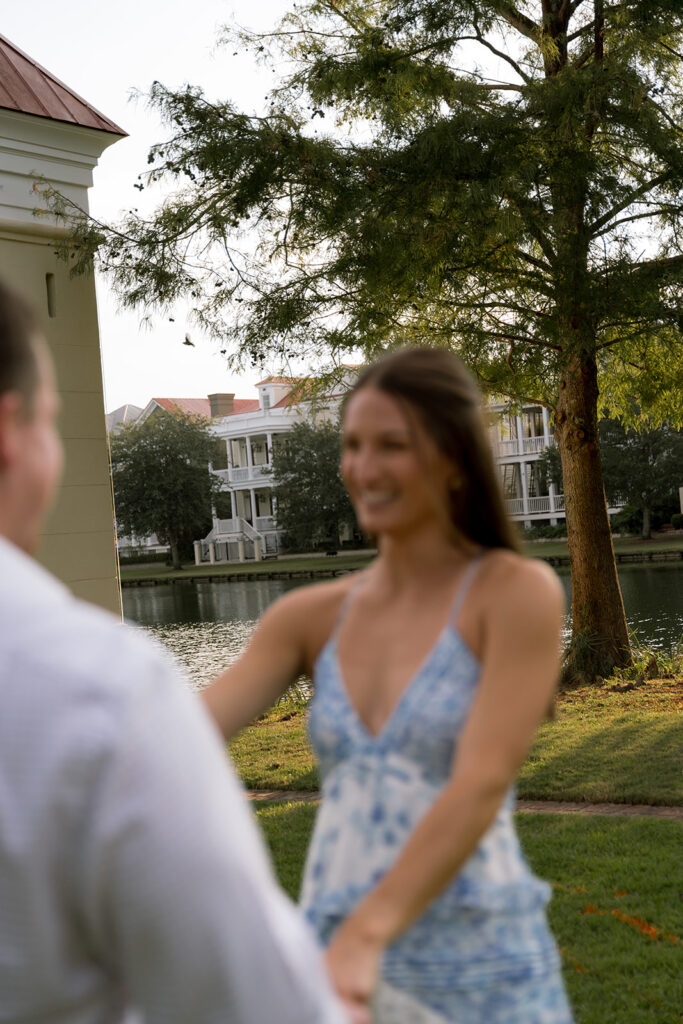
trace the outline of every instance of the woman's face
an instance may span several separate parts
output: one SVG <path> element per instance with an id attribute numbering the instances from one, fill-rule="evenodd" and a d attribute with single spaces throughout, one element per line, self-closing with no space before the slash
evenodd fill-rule
<path id="1" fill-rule="evenodd" d="M 429 524 L 445 527 L 448 492 L 455 478 L 455 468 L 441 452 L 416 416 L 406 412 L 391 396 L 368 385 L 355 393 L 347 404 L 343 425 L 341 474 L 355 508 L 359 524 L 364 531 L 375 534 L 405 534 Z"/>

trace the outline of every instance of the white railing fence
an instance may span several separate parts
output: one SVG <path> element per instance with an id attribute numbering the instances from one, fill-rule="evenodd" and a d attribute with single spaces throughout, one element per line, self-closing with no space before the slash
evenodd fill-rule
<path id="1" fill-rule="evenodd" d="M 529 497 L 526 501 L 521 497 L 504 500 L 507 514 L 514 516 L 522 516 L 551 515 L 555 513 L 564 511 L 565 507 L 564 495 Z"/>

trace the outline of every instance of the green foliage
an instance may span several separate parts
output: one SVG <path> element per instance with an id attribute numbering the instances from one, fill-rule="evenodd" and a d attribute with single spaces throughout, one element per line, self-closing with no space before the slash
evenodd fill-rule
<path id="1" fill-rule="evenodd" d="M 497 0 L 301 0 L 275 31 L 261 35 L 227 33 L 227 39 L 287 72 L 270 94 L 264 116 L 249 116 L 228 102 L 211 103 L 193 86 L 175 92 L 155 82 L 149 99 L 169 128 L 169 138 L 152 149 L 141 189 L 160 180 L 179 186 L 148 220 L 132 212 L 114 229 L 75 213 L 75 234 L 66 244 L 77 270 L 89 270 L 94 253 L 126 305 L 160 306 L 186 296 L 200 324 L 222 338 L 235 338 L 234 360 L 261 363 L 304 353 L 338 361 L 351 349 L 371 355 L 408 341 L 456 348 L 486 388 L 497 395 L 545 405 L 556 413 L 556 440 L 568 465 L 568 510 L 574 547 L 588 547 L 587 534 L 606 513 L 594 460 L 598 406 L 596 377 L 612 416 L 632 416 L 631 397 L 639 394 L 641 420 L 683 426 L 683 173 L 682 8 L 679 0 L 529 0 L 521 5 Z M 574 592 L 611 635 L 626 636 L 614 567 L 603 541 L 600 570 L 610 574 L 611 607 L 601 617 L 587 594 L 589 580 L 576 574 Z M 53 207 L 66 218 L 75 211 L 53 193 Z M 248 231 L 256 231 L 258 246 L 243 244 Z"/>
<path id="2" fill-rule="evenodd" d="M 624 534 L 634 534 L 640 532 L 642 527 L 643 517 L 641 511 L 637 506 L 627 504 L 610 518 L 610 526 L 613 533 Z"/>
<path id="3" fill-rule="evenodd" d="M 673 514 L 671 518 L 671 525 L 676 529 L 683 529 L 683 513 L 678 512 Z"/>
<path id="4" fill-rule="evenodd" d="M 215 483 L 207 467 L 215 446 L 215 438 L 208 432 L 206 420 L 179 413 L 172 414 L 160 411 L 141 422 L 128 425 L 111 438 L 112 469 L 117 521 L 122 533 L 142 535 L 156 533 L 162 543 L 170 543 L 175 567 L 179 567 L 178 545 L 206 533 L 211 523 L 211 504 Z"/>
<path id="5" fill-rule="evenodd" d="M 237 358 L 257 360 L 298 351 L 342 353 L 359 346 L 369 353 L 410 339 L 457 346 L 485 383 L 502 394 L 553 403 L 571 352 L 587 344 L 599 362 L 604 401 L 620 415 L 635 392 L 642 396 L 641 415 L 681 423 L 681 290 L 683 259 L 680 254 L 683 166 L 680 58 L 683 12 L 673 0 L 652 0 L 645 5 L 603 0 L 598 47 L 591 3 L 524 4 L 524 11 L 490 0 L 347 0 L 337 3 L 303 0 L 272 34 L 226 33 L 226 41 L 290 70 L 270 95 L 265 117 L 247 116 L 228 102 L 210 104 L 196 86 L 173 92 L 156 81 L 148 98 L 170 129 L 169 138 L 152 149 L 141 189 L 160 180 L 179 184 L 150 220 L 132 213 L 114 230 L 79 216 L 74 265 L 86 270 L 93 252 L 113 277 L 125 305 L 156 305 L 188 295 L 198 320 L 218 334 L 237 338 Z M 255 227 L 261 247 L 245 256 L 242 233 Z M 490 78 L 480 65 L 494 54 L 500 64 Z M 64 216 L 75 213 L 66 200 L 52 196 Z"/>
<path id="6" fill-rule="evenodd" d="M 346 525 L 357 531 L 354 511 L 340 477 L 339 470 L 341 452 L 339 426 L 331 423 L 315 424 L 301 420 L 289 431 L 284 442 L 273 450 L 272 464 L 277 504 L 277 525 L 285 531 L 288 550 L 304 551 L 326 546 L 338 548 L 341 528 Z"/>
<path id="7" fill-rule="evenodd" d="M 559 522 L 555 525 L 533 526 L 522 531 L 522 538 L 525 542 L 540 539 L 552 540 L 560 538 L 567 538 L 567 532 L 565 522 Z"/>
<path id="8" fill-rule="evenodd" d="M 653 521 L 653 516 L 662 505 L 665 513 L 660 517 L 662 522 L 667 521 L 678 500 L 678 489 L 683 481 L 683 432 L 664 425 L 658 428 L 637 430 L 623 427 L 617 420 L 607 419 L 600 423 L 600 442 L 606 495 L 610 504 L 624 504 L 638 510 L 641 527 L 645 536 L 649 535 L 651 525 L 658 525 L 659 518 Z"/>

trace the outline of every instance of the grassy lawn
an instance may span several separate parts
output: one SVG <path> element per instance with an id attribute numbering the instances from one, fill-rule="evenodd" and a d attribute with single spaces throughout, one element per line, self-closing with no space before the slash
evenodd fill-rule
<path id="1" fill-rule="evenodd" d="M 683 744 L 683 689 L 680 680 L 653 680 L 626 692 L 611 692 L 608 686 L 576 690 L 559 696 L 555 720 L 543 724 L 519 778 L 519 795 L 524 798 L 598 802 L 635 803 L 683 805 L 683 781 L 680 754 Z M 307 741 L 303 706 L 291 702 L 280 705 L 243 731 L 231 744 L 232 757 L 247 788 L 309 790 L 317 788 L 318 777 Z"/>
<path id="2" fill-rule="evenodd" d="M 357 555 L 342 555 L 334 557 L 320 556 L 268 559 L 266 561 L 195 566 L 187 563 L 182 570 L 178 571 L 168 568 L 164 564 L 121 566 L 121 581 L 157 579 L 161 580 L 208 576 L 256 574 L 268 574 L 276 572 L 323 571 L 342 569 L 352 570 L 365 566 L 373 556 L 365 553 Z"/>
<path id="3" fill-rule="evenodd" d="M 658 820 L 557 815 L 517 815 L 517 825 L 525 852 L 534 870 L 553 884 L 554 895 L 550 908 L 550 922 L 562 953 L 565 975 L 578 1024 L 672 1024 L 683 1020 L 680 1010 L 683 1005 L 681 958 L 682 925 L 679 885 L 681 827 L 678 823 Z M 257 812 L 273 854 L 277 872 L 286 890 L 296 899 L 315 808 L 307 804 L 262 805 Z"/>
<path id="4" fill-rule="evenodd" d="M 683 688 L 682 680 L 656 680 L 626 692 L 610 692 L 608 686 L 583 688 L 563 694 L 558 700 L 555 720 L 542 725 L 519 778 L 519 795 L 528 799 L 547 799 L 577 801 L 682 805 L 683 801 L 683 774 L 681 770 L 681 750 L 683 746 Z"/>
<path id="5" fill-rule="evenodd" d="M 683 533 L 655 535 L 651 540 L 644 540 L 634 537 L 619 537 L 613 539 L 614 548 L 617 553 L 660 552 L 675 550 L 679 551 L 683 549 Z M 542 557 L 568 556 L 569 552 L 566 538 L 543 541 L 527 541 L 522 544 L 526 555 L 536 557 Z"/>

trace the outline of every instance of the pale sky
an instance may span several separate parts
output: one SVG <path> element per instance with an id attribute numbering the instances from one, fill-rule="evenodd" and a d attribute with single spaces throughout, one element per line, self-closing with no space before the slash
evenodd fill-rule
<path id="1" fill-rule="evenodd" d="M 155 78 L 173 88 L 188 82 L 202 86 L 210 97 L 231 99 L 248 112 L 258 109 L 275 76 L 269 68 L 255 67 L 244 57 L 232 57 L 234 48 L 216 48 L 217 28 L 234 20 L 250 28 L 269 28 L 291 5 L 291 0 L 136 0 L 97 3 L 92 0 L 71 0 L 66 4 L 56 4 L 51 0 L 4 4 L 0 32 L 122 128 L 130 135 L 107 149 L 102 156 L 90 194 L 91 211 L 97 216 L 114 219 L 121 210 L 141 205 L 141 194 L 132 186 L 145 167 L 149 146 L 165 137 L 165 131 L 143 102 L 128 102 L 132 87 L 145 91 Z M 156 317 L 151 328 L 140 328 L 140 314 L 119 311 L 105 281 L 97 280 L 106 405 L 108 412 L 129 401 L 143 407 L 152 396 L 202 397 L 211 392 L 233 391 L 240 397 L 252 397 L 252 385 L 264 375 L 260 371 L 238 377 L 229 373 L 214 341 L 202 337 L 196 327 L 187 325 L 183 309 L 176 310 L 174 324 L 164 315 Z M 182 345 L 186 330 L 190 331 L 195 348 Z"/>

